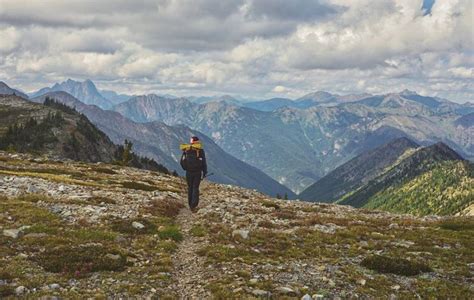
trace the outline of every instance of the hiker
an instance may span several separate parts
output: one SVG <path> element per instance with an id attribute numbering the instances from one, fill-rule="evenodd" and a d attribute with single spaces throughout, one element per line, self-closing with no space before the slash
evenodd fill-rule
<path id="1" fill-rule="evenodd" d="M 205 154 L 201 142 L 198 137 L 194 136 L 190 139 L 190 144 L 185 144 L 181 146 L 183 153 L 180 162 L 181 166 L 186 172 L 186 177 L 188 189 L 188 200 L 189 206 L 192 212 L 196 212 L 198 209 L 197 207 L 199 203 L 199 186 L 201 181 L 207 174 L 207 166 Z"/>

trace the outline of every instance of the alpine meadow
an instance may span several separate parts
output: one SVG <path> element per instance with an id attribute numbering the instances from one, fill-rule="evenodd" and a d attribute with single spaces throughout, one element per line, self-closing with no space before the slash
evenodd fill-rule
<path id="1" fill-rule="evenodd" d="M 55 0 L 0 0 L 0 299 L 474 299 L 474 2 L 470 0 L 232 0 L 142 0 L 63 1 Z"/>

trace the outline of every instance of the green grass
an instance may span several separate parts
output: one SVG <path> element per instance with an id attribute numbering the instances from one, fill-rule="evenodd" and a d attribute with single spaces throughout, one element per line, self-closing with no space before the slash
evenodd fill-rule
<path id="1" fill-rule="evenodd" d="M 190 231 L 190 234 L 195 237 L 203 237 L 207 234 L 207 230 L 203 225 L 199 224 L 194 226 L 193 226 Z"/>
<path id="2" fill-rule="evenodd" d="M 183 236 L 181 232 L 179 227 L 175 225 L 171 225 L 164 228 L 159 231 L 158 230 L 158 234 L 161 239 L 170 239 L 174 241 L 178 242 L 183 240 Z"/>
<path id="3" fill-rule="evenodd" d="M 35 225 L 41 225 L 53 227 L 58 226 L 62 224 L 62 220 L 56 215 L 44 208 L 38 207 L 33 203 L 23 201 L 21 197 L 16 199 L 0 199 L 0 211 L 7 213 L 10 217 L 10 219 L 5 219 L 0 216 L 0 225 L 4 225 L 6 227 L 14 227 L 28 225 L 30 226 Z"/>
<path id="4" fill-rule="evenodd" d="M 91 242 L 95 242 L 114 241 L 117 236 L 117 233 L 89 228 L 82 228 L 82 229 L 66 231 L 63 236 L 70 237 L 73 239 Z"/>

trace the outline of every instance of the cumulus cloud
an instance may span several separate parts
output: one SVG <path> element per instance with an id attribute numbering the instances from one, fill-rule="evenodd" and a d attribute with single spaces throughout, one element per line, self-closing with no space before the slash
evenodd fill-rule
<path id="1" fill-rule="evenodd" d="M 37 1 L 15 0 L 0 0 L 0 78 L 19 88 L 30 90 L 70 77 L 81 79 L 90 78 L 105 87 L 123 92 L 137 93 L 158 91 L 182 95 L 199 94 L 233 93 L 253 97 L 289 96 L 294 98 L 317 89 L 340 93 L 369 92 L 380 93 L 407 88 L 460 101 L 474 100 L 474 87 L 472 81 L 474 67 L 473 44 L 473 5 L 471 0 L 377 0 L 297 0 L 293 1 L 275 0 L 146 0 L 138 1 L 116 0 L 89 1 L 73 0 L 68 1 L 52 0 Z"/>

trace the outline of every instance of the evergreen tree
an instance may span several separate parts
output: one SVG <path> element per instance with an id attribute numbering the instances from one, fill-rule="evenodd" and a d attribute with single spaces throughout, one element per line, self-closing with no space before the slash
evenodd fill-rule
<path id="1" fill-rule="evenodd" d="M 130 141 L 129 141 L 126 139 L 124 143 L 123 151 L 122 156 L 122 164 L 124 165 L 128 165 L 132 159 L 132 151 L 133 143 Z"/>

